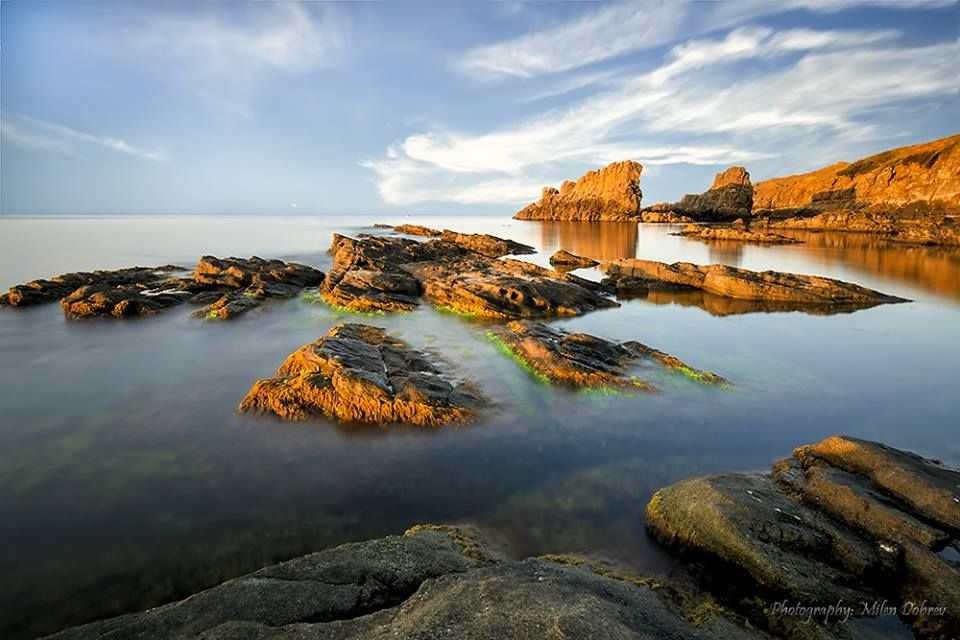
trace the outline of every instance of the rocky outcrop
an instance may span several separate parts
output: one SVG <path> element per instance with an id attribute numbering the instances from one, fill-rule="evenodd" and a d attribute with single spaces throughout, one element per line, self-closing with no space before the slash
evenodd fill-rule
<path id="1" fill-rule="evenodd" d="M 590 258 L 582 257 L 561 249 L 555 252 L 549 259 L 550 264 L 559 271 L 568 271 L 583 268 L 587 268 L 595 266 L 599 264 L 599 262 Z"/>
<path id="2" fill-rule="evenodd" d="M 480 396 L 466 384 L 454 381 L 449 374 L 424 353 L 412 349 L 380 328 L 359 324 L 342 324 L 332 328 L 323 338 L 302 347 L 287 358 L 272 378 L 256 382 L 240 405 L 240 411 L 269 412 L 285 419 L 302 420 L 323 416 L 337 420 L 378 424 L 403 423 L 425 426 L 469 423 L 483 403 Z"/>
<path id="3" fill-rule="evenodd" d="M 939 220 L 899 220 L 892 216 L 866 210 L 853 211 L 841 210 L 826 212 L 811 216 L 798 216 L 770 222 L 768 227 L 778 229 L 795 229 L 815 231 L 846 231 L 877 234 L 883 234 L 887 240 L 912 244 L 960 246 L 960 223 L 950 218 L 943 218 Z"/>
<path id="4" fill-rule="evenodd" d="M 419 297 L 442 309 L 476 317 L 500 319 L 557 315 L 574 315 L 600 308 L 618 306 L 603 294 L 605 289 L 596 283 L 514 259 L 496 259 L 467 248 L 464 244 L 475 246 L 478 239 L 470 237 L 463 244 L 441 238 L 420 242 L 411 239 L 391 237 L 366 237 L 355 239 L 335 235 L 331 250 L 333 254 L 333 267 L 323 285 L 323 296 L 328 302 L 357 311 L 390 311 L 414 308 Z M 502 248 L 517 249 L 512 244 L 500 245 L 495 237 L 493 246 L 481 239 L 482 248 L 498 253 Z"/>
<path id="5" fill-rule="evenodd" d="M 211 256 L 203 256 L 190 278 L 171 277 L 171 272 L 184 271 L 181 267 L 133 268 L 110 271 L 65 274 L 50 280 L 39 280 L 13 287 L 0 301 L 8 306 L 23 306 L 60 299 L 66 318 L 75 320 L 94 317 L 121 318 L 150 315 L 185 302 L 208 305 L 194 315 L 207 319 L 229 319 L 273 300 L 295 297 L 306 287 L 319 285 L 325 274 L 308 266 L 276 260 L 228 258 L 222 260 Z"/>
<path id="6" fill-rule="evenodd" d="M 563 557 L 534 558 L 511 562 L 490 551 L 471 529 L 429 525 L 415 527 L 400 536 L 347 544 L 268 567 L 162 607 L 70 629 L 53 636 L 58 640 L 89 640 L 109 638 L 282 640 L 307 639 L 350 640 L 385 640 L 389 638 L 454 638 L 465 640 L 548 637 L 557 640 L 595 640 L 684 638 L 691 640 L 758 640 L 766 636 L 741 626 L 743 620 L 712 602 L 679 586 L 615 571 L 582 559 Z"/>
<path id="7" fill-rule="evenodd" d="M 655 205 L 642 211 L 639 216 L 639 221 L 645 223 L 682 224 L 695 223 L 695 219 L 687 215 L 680 214 L 669 210 L 656 210 L 660 206 L 669 206 L 667 205 Z"/>
<path id="8" fill-rule="evenodd" d="M 867 307 L 887 303 L 907 302 L 903 299 L 888 295 L 851 283 L 824 277 L 768 271 L 759 272 L 722 265 L 701 266 L 682 262 L 670 264 L 654 261 L 634 259 L 622 259 L 605 265 L 606 272 L 614 277 L 624 277 L 641 278 L 660 288 L 671 286 L 684 289 L 699 289 L 714 295 L 743 300 L 751 300 L 814 305 L 833 305 L 853 307 Z"/>
<path id="9" fill-rule="evenodd" d="M 762 181 L 754 185 L 754 214 L 765 211 L 816 212 L 841 209 L 856 210 L 875 206 L 880 212 L 898 219 L 923 219 L 932 215 L 938 219 L 946 212 L 960 213 L 960 134 L 927 143 L 889 150 L 851 163 L 841 162 L 813 172 Z"/>
<path id="10" fill-rule="evenodd" d="M 401 224 L 403 225 L 394 226 L 393 230 L 399 233 L 410 235 L 432 237 L 439 237 L 443 233 L 439 230 L 421 225 L 411 224 Z"/>
<path id="11" fill-rule="evenodd" d="M 957 546 L 960 533 L 960 473 L 929 460 L 879 444 L 836 435 L 816 445 L 798 448 L 791 458 L 776 463 L 771 474 L 727 474 L 684 481 L 658 491 L 647 506 L 647 527 L 662 544 L 699 563 L 706 584 L 735 600 L 748 594 L 751 600 L 765 605 L 747 616 L 775 633 L 797 638 L 786 626 L 790 618 L 770 605 L 777 602 L 808 607 L 847 604 L 853 617 L 869 615 L 869 605 L 886 600 L 922 637 L 949 638 L 960 634 L 960 570 L 937 553 L 949 543 Z M 844 618 L 843 612 L 834 614 L 834 621 Z"/>
<path id="12" fill-rule="evenodd" d="M 743 228 L 710 226 L 693 224 L 685 226 L 682 230 L 670 235 L 686 237 L 708 242 L 713 241 L 721 241 L 757 244 L 791 244 L 803 242 L 767 231 Z"/>
<path id="13" fill-rule="evenodd" d="M 92 285 L 103 287 L 135 286 L 147 289 L 158 285 L 171 277 L 171 273 L 186 270 L 181 267 L 166 265 L 158 267 L 134 267 L 109 271 L 105 270 L 90 272 L 67 273 L 50 279 L 40 279 L 11 287 L 8 293 L 0 297 L 0 306 L 20 307 L 52 302 L 66 297 L 81 287 Z"/>
<path id="14" fill-rule="evenodd" d="M 495 258 L 510 255 L 535 254 L 536 250 L 531 246 L 510 240 L 487 234 L 470 234 L 444 230 L 440 236 L 441 240 L 456 244 L 487 257 Z"/>
<path id="15" fill-rule="evenodd" d="M 654 205 L 644 210 L 644 213 L 658 214 L 667 216 L 691 218 L 697 220 L 730 220 L 750 214 L 753 206 L 753 186 L 748 172 L 742 167 L 731 167 L 717 174 L 711 188 L 702 194 L 687 194 L 677 203 L 663 203 Z"/>
<path id="16" fill-rule="evenodd" d="M 641 359 L 650 360 L 702 383 L 725 385 L 727 381 L 715 374 L 690 367 L 678 359 L 635 341 L 617 343 L 584 333 L 569 333 L 533 321 L 515 321 L 491 330 L 487 335 L 501 350 L 542 381 L 574 387 L 591 389 L 655 391 L 654 386 L 629 373 L 631 365 Z"/>
<path id="17" fill-rule="evenodd" d="M 587 172 L 575 182 L 565 181 L 559 190 L 551 187 L 544 187 L 540 201 L 531 204 L 516 214 L 514 219 L 529 220 L 606 221 L 636 220 L 639 213 L 642 194 L 639 183 L 643 167 L 640 163 L 628 160 L 611 164 L 602 169 Z"/>

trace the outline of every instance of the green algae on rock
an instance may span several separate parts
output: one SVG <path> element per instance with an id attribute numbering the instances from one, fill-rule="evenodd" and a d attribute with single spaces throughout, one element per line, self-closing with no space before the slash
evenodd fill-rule
<path id="1" fill-rule="evenodd" d="M 467 423 L 475 418 L 484 401 L 468 384 L 456 381 L 423 353 L 412 349 L 403 342 L 388 335 L 383 329 L 361 324 L 342 324 L 332 328 L 323 338 L 302 347 L 287 358 L 273 378 L 257 381 L 239 406 L 241 411 L 272 413 L 284 419 L 303 420 L 323 416 L 337 420 L 377 424 L 406 423 L 423 426 L 436 426 Z"/>

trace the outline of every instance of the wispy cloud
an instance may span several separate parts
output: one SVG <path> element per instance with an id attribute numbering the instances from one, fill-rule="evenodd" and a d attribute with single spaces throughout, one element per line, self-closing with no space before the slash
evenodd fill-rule
<path id="1" fill-rule="evenodd" d="M 895 101 L 955 91 L 956 43 L 913 48 L 884 46 L 899 35 L 894 31 L 856 31 L 795 29 L 779 31 L 761 27 L 743 27 L 718 38 L 689 41 L 669 50 L 661 66 L 644 74 L 619 79 L 614 88 L 582 100 L 563 110 L 552 110 L 517 124 L 478 134 L 439 130 L 412 135 L 391 146 L 383 158 L 362 163 L 376 174 L 378 191 L 385 202 L 399 204 L 428 200 L 463 202 L 518 202 L 535 196 L 541 186 L 569 176 L 570 165 L 599 165 L 630 157 L 648 164 L 721 164 L 746 162 L 781 152 L 771 143 L 777 135 L 751 136 L 754 131 L 834 130 L 838 136 L 865 136 L 871 129 L 857 120 L 864 112 Z M 748 59 L 774 60 L 743 76 L 732 68 L 725 74 L 721 70 Z M 637 140 L 688 140 L 680 144 L 637 144 Z"/>
<path id="2" fill-rule="evenodd" d="M 856 6 L 873 5 L 894 9 L 922 6 L 949 6 L 954 0 L 835 0 L 741 0 L 734 2 L 623 2 L 604 5 L 577 18 L 525 34 L 516 38 L 472 49 L 458 60 L 458 66 L 469 73 L 486 76 L 504 76 L 529 77 L 566 71 L 619 57 L 632 52 L 660 47 L 680 39 L 712 31 L 725 29 L 765 15 L 800 9 L 824 13 L 836 12 Z"/>
<path id="3" fill-rule="evenodd" d="M 169 157 L 164 149 L 143 149 L 133 145 L 123 139 L 112 136 L 96 135 L 59 124 L 47 122 L 33 118 L 22 116 L 17 118 L 15 123 L 7 113 L 0 116 L 0 131 L 5 139 L 21 146 L 59 152 L 75 157 L 82 157 L 76 149 L 77 145 L 96 145 L 123 154 L 157 162 L 167 162 Z"/>

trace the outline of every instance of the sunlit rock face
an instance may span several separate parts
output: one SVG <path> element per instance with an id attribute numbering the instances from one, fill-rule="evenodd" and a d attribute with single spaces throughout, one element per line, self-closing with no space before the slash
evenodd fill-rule
<path id="1" fill-rule="evenodd" d="M 680 202 L 655 204 L 644 211 L 644 222 L 648 221 L 647 214 L 660 214 L 665 217 L 661 220 L 654 215 L 649 216 L 651 222 L 680 222 L 692 219 L 701 220 L 732 219 L 751 214 L 753 203 L 753 188 L 749 174 L 745 168 L 735 166 L 717 174 L 711 188 L 704 193 L 685 195 Z"/>
<path id="2" fill-rule="evenodd" d="M 851 163 L 841 162 L 812 172 L 762 181 L 754 184 L 754 214 L 762 211 L 803 210 L 818 212 L 833 210 L 855 210 L 869 207 L 904 219 L 919 218 L 960 212 L 960 134 L 927 143 L 893 149 Z"/>
<path id="3" fill-rule="evenodd" d="M 514 219 L 533 220 L 607 221 L 638 220 L 642 194 L 639 182 L 643 167 L 639 162 L 627 160 L 613 163 L 604 168 L 587 172 L 575 182 L 565 181 L 559 190 L 551 187 L 544 187 L 540 201 L 531 204 L 516 214 Z"/>

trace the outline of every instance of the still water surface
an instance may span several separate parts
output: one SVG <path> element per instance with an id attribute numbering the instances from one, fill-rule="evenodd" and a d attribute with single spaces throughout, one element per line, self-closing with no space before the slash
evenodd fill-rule
<path id="1" fill-rule="evenodd" d="M 617 340 L 636 339 L 725 376 L 735 385 L 723 392 L 657 373 L 658 395 L 612 396 L 576 393 L 537 384 L 485 340 L 485 325 L 422 307 L 413 313 L 367 317 L 338 314 L 327 307 L 294 299 L 232 323 L 202 324 L 184 306 L 153 318 L 126 322 L 66 322 L 57 304 L 0 312 L 0 571 L 0 637 L 25 638 L 92 619 L 158 604 L 273 562 L 346 541 L 397 533 L 418 522 L 473 522 L 492 533 L 516 555 L 585 551 L 649 573 L 678 571 L 643 532 L 643 508 L 654 489 L 687 476 L 735 470 L 764 469 L 797 446 L 839 432 L 878 440 L 959 464 L 957 375 L 960 358 L 960 251 L 891 244 L 871 235 L 794 233 L 807 243 L 779 248 L 705 243 L 668 235 L 673 227 L 657 225 L 521 222 L 498 218 L 367 219 L 359 217 L 224 218 L 152 217 L 0 218 L 0 287 L 72 270 L 172 263 L 191 265 L 202 254 L 278 257 L 327 269 L 330 234 L 369 231 L 373 222 L 413 222 L 465 231 L 485 231 L 535 245 L 541 253 L 526 258 L 543 265 L 558 247 L 601 260 L 632 256 L 819 274 L 848 280 L 915 301 L 843 314 L 765 313 L 721 300 L 660 294 L 555 324 Z M 385 326 L 411 344 L 454 361 L 497 405 L 470 427 L 432 430 L 345 427 L 321 421 L 301 425 L 235 414 L 235 407 L 255 379 L 269 376 L 289 352 L 323 334 L 335 323 L 353 319 Z"/>

